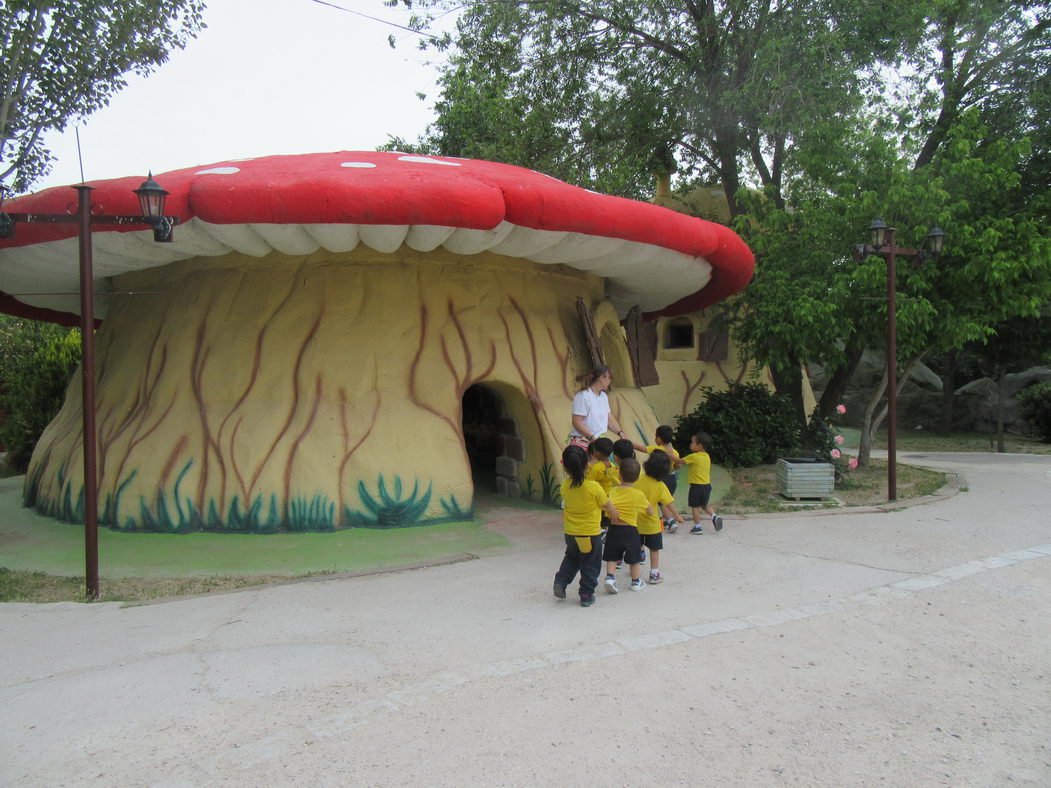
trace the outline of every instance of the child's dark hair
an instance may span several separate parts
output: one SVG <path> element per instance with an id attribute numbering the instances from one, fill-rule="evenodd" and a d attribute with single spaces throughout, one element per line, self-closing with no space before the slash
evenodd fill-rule
<path id="1" fill-rule="evenodd" d="M 564 450 L 562 454 L 562 464 L 566 472 L 572 481 L 572 487 L 580 486 L 583 482 L 587 464 L 587 454 L 583 448 L 577 445 L 569 445 Z"/>
<path id="2" fill-rule="evenodd" d="M 646 474 L 655 479 L 662 480 L 669 475 L 671 468 L 671 460 L 667 453 L 663 451 L 653 451 L 644 465 L 643 468 Z"/>
<path id="3" fill-rule="evenodd" d="M 694 440 L 706 450 L 710 449 L 712 444 L 712 438 L 707 432 L 698 432 L 692 436 Z"/>
<path id="4" fill-rule="evenodd" d="M 674 436 L 673 428 L 668 425 L 661 425 L 656 428 L 655 437 L 665 444 L 671 444 Z"/>
<path id="5" fill-rule="evenodd" d="M 613 455 L 620 461 L 627 459 L 635 459 L 634 447 L 631 440 L 625 439 L 619 439 L 613 443 Z"/>
<path id="6" fill-rule="evenodd" d="M 634 483 L 638 479 L 640 472 L 640 466 L 637 460 L 633 458 L 624 458 L 619 465 L 620 476 L 623 483 Z"/>
<path id="7" fill-rule="evenodd" d="M 589 456 L 593 456 L 599 459 L 605 460 L 609 458 L 613 451 L 614 445 L 610 439 L 603 437 L 598 437 L 589 444 L 587 452 Z"/>

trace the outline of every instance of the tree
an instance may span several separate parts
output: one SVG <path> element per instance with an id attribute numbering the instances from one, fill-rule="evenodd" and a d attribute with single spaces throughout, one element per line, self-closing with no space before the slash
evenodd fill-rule
<path id="1" fill-rule="evenodd" d="M 592 188 L 605 176 L 624 193 L 638 188 L 639 178 L 679 170 L 714 174 L 725 189 L 733 215 L 739 214 L 738 190 L 750 180 L 770 188 L 773 200 L 781 201 L 781 187 L 797 148 L 822 143 L 821 131 L 836 119 L 852 117 L 861 105 L 875 65 L 894 59 L 903 42 L 920 40 L 920 2 L 840 0 L 785 0 L 776 4 L 741 0 L 660 2 L 627 0 L 597 2 L 533 0 L 458 3 L 451 0 L 402 0 L 403 4 L 427 10 L 411 23 L 421 29 L 438 13 L 460 9 L 456 36 L 443 38 L 439 46 L 456 45 L 443 72 L 439 117 L 426 140 L 447 155 L 478 155 L 477 140 L 495 141 L 499 159 L 526 164 Z M 536 149 L 502 144 L 519 140 L 526 133 L 549 147 L 538 160 L 523 162 L 515 157 Z M 892 39 L 883 20 L 893 15 L 897 34 Z"/>
<path id="2" fill-rule="evenodd" d="M 7 454 L 7 466 L 19 472 L 25 471 L 36 443 L 43 431 L 62 406 L 70 379 L 80 360 L 80 331 L 51 324 L 0 315 L 0 439 Z"/>
<path id="3" fill-rule="evenodd" d="M 180 49 L 203 28 L 204 0 L 123 0 L 116 2 L 73 0 L 5 0 L 0 8 L 0 188 L 8 180 L 14 193 L 25 191 L 49 169 L 51 158 L 41 139 L 46 132 L 63 130 L 70 121 L 82 118 L 107 105 L 110 99 L 125 86 L 128 72 L 146 75 L 166 61 L 172 49 Z"/>
<path id="4" fill-rule="evenodd" d="M 996 325 L 993 332 L 984 343 L 972 349 L 982 366 L 997 383 L 997 452 L 1005 453 L 1004 424 L 1005 386 L 1007 373 L 1044 361 L 1051 349 L 1051 317 L 1036 316 L 1010 318 Z"/>

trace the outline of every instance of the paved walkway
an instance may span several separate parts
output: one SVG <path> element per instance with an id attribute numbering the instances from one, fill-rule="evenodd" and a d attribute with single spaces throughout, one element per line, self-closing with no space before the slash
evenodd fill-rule
<path id="1" fill-rule="evenodd" d="M 961 474 L 966 491 L 935 503 L 888 512 L 730 520 L 721 535 L 669 537 L 663 563 L 668 581 L 637 594 L 603 595 L 589 610 L 551 597 L 550 584 L 561 555 L 558 537 L 523 552 L 410 572 L 303 583 L 153 605 L 0 605 L 0 705 L 0 785 L 628 785 L 1049 785 L 1051 774 L 1051 456 L 901 455 Z"/>

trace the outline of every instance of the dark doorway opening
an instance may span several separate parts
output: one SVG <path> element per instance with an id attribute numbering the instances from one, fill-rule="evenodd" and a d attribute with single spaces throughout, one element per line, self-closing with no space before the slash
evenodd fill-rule
<path id="1" fill-rule="evenodd" d="M 514 420 L 508 417 L 503 399 L 493 388 L 477 383 L 466 390 L 462 399 L 462 429 L 476 494 L 495 494 L 516 497 L 521 495 L 518 477 L 519 462 L 524 459 L 524 446 Z"/>

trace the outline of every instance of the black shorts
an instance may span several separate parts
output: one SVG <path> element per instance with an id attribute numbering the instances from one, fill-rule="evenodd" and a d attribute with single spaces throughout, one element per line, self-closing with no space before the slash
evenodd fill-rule
<path id="1" fill-rule="evenodd" d="M 677 476 L 673 471 L 663 479 L 663 481 L 672 495 L 674 495 L 676 491 L 677 487 Z"/>
<path id="2" fill-rule="evenodd" d="M 650 534 L 640 535 L 640 539 L 643 546 L 653 550 L 659 551 L 663 549 L 663 534 L 659 532 L 654 534 Z"/>
<path id="3" fill-rule="evenodd" d="M 641 563 L 641 547 L 639 534 L 635 526 L 612 524 L 609 528 L 606 538 L 603 554 L 603 561 L 623 561 L 630 565 Z"/>
<path id="4" fill-rule="evenodd" d="M 688 504 L 690 508 L 703 508 L 708 506 L 712 488 L 710 484 L 691 484 L 689 489 Z"/>

